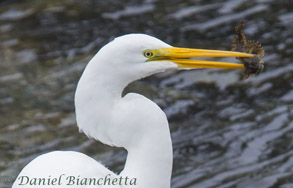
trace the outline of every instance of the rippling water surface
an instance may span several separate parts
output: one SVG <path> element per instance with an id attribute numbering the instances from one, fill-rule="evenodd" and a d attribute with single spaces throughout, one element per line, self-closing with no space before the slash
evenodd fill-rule
<path id="1" fill-rule="evenodd" d="M 130 85 L 126 91 L 135 91 L 145 95 L 158 103 L 168 115 L 174 148 L 174 163 L 172 187 L 177 188 L 293 188 L 293 182 L 293 15 L 293 0 L 276 1 L 270 0 L 257 0 L 253 1 L 243 0 L 176 0 L 172 1 L 154 0 L 107 1 L 99 0 L 52 0 L 48 1 L 28 0 L 1 0 L 0 6 L 0 176 L 10 176 L 15 177 L 25 164 L 40 154 L 55 150 L 73 150 L 82 152 L 102 162 L 118 173 L 123 167 L 126 154 L 124 150 L 105 146 L 86 137 L 77 130 L 74 113 L 73 98 L 76 85 L 81 73 L 89 60 L 99 48 L 115 37 L 123 34 L 138 32 L 153 35 L 175 46 L 228 50 L 234 34 L 234 26 L 243 18 L 246 22 L 245 32 L 248 38 L 260 41 L 266 50 L 265 69 L 261 75 L 243 80 L 241 70 L 200 70 L 163 73 Z M 11 187 L 2 181 L 0 187 Z M 235 61 L 224 58 L 220 60 Z"/>

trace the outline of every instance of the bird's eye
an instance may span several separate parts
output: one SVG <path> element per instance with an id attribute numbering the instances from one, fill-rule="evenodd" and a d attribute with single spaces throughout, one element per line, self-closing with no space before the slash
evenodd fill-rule
<path id="1" fill-rule="evenodd" d="M 150 58 L 153 57 L 153 52 L 152 52 L 149 50 L 145 50 L 143 53 L 143 54 L 146 58 Z"/>

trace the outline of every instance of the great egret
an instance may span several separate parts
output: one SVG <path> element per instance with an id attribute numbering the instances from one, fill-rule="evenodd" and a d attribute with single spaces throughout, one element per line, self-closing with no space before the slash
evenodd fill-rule
<path id="1" fill-rule="evenodd" d="M 41 155 L 28 164 L 21 172 L 14 183 L 12 188 L 27 187 L 111 187 L 160 188 L 170 188 L 170 183 L 172 167 L 172 144 L 166 115 L 155 103 L 139 94 L 130 93 L 122 98 L 122 91 L 129 83 L 156 73 L 171 69 L 204 68 L 245 68 L 242 64 L 227 63 L 221 62 L 187 59 L 195 57 L 254 57 L 250 54 L 236 52 L 179 48 L 173 47 L 156 38 L 143 34 L 129 34 L 117 38 L 103 47 L 92 59 L 88 64 L 79 81 L 75 96 L 76 117 L 79 129 L 89 137 L 100 141 L 105 144 L 125 148 L 128 153 L 124 169 L 118 176 L 93 159 L 79 152 L 67 151 L 56 151 Z M 74 177 L 73 185 L 68 185 L 70 177 Z M 124 180 L 128 178 L 128 183 Z"/>

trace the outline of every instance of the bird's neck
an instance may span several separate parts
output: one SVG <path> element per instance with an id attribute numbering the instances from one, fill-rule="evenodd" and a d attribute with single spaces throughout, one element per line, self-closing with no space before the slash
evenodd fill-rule
<path id="1" fill-rule="evenodd" d="M 77 124 L 81 132 L 85 133 L 88 137 L 93 138 L 102 142 L 105 144 L 113 146 L 111 135 L 109 135 L 107 130 L 115 129 L 111 123 L 113 108 L 121 99 L 122 92 L 126 84 L 120 80 L 112 76 L 106 72 L 107 70 L 97 68 L 94 64 L 90 62 L 86 68 L 84 72 L 79 81 L 75 95 L 75 107 Z"/>
<path id="2" fill-rule="evenodd" d="M 129 148 L 126 162 L 125 167 L 121 174 L 120 174 L 123 178 L 127 177 L 132 178 L 136 178 L 137 182 L 137 187 L 140 188 L 150 187 L 155 188 L 170 188 L 173 155 L 172 157 L 172 146 L 169 129 L 167 128 L 168 131 L 159 131 L 162 133 L 159 135 L 152 135 L 150 139 L 143 140 L 137 144 L 137 147 Z"/>
<path id="3" fill-rule="evenodd" d="M 130 146 L 126 147 L 128 154 L 124 170 L 120 175 L 124 178 L 136 178 L 137 182 L 136 188 L 143 188 L 147 187 L 154 188 L 170 188 L 170 184 L 172 168 L 172 162 L 173 158 L 172 153 L 172 145 L 168 123 L 164 114 L 155 104 L 152 104 L 156 115 L 153 117 L 148 117 L 155 119 L 152 121 L 148 120 L 147 122 L 143 119 L 138 123 L 144 123 L 147 125 L 141 126 L 145 129 L 133 134 L 141 134 L 136 137 L 138 137 L 137 142 L 132 140 Z M 134 124 L 133 127 L 128 127 L 119 131 L 117 129 L 121 128 L 121 122 L 115 124 L 111 119 L 113 120 L 113 109 L 117 103 L 123 100 L 122 93 L 127 84 L 126 80 L 120 80 L 116 77 L 103 78 L 99 79 L 95 74 L 108 75 L 106 74 L 102 74 L 102 70 L 89 66 L 80 80 L 75 99 L 77 120 L 79 128 L 90 137 L 94 138 L 101 141 L 105 144 L 112 145 L 116 145 L 113 140 L 112 130 L 116 130 L 118 137 L 125 133 L 125 131 L 133 129 L 136 130 L 137 124 Z M 141 96 L 140 100 L 142 100 L 148 104 L 152 102 Z M 158 113 L 159 113 L 163 120 L 156 120 Z M 95 73 L 93 74 L 88 74 L 88 71 Z M 131 124 L 122 122 L 127 126 Z M 134 104 L 133 106 L 138 106 L 140 105 Z M 94 75 L 91 77 L 86 75 Z M 131 119 L 133 117 L 127 117 Z M 148 109 L 152 111 L 153 109 Z"/>

